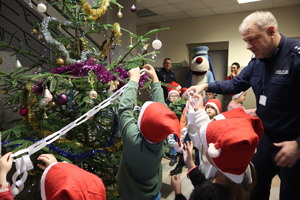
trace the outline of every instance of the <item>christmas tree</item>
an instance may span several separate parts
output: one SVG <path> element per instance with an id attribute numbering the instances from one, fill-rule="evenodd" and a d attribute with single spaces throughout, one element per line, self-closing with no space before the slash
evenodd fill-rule
<path id="1" fill-rule="evenodd" d="M 128 70 L 135 67 L 140 67 L 143 63 L 151 61 L 155 55 L 155 51 L 147 53 L 147 48 L 149 40 L 149 35 L 165 29 L 153 29 L 141 37 L 121 27 L 119 23 L 109 24 L 101 23 L 101 19 L 105 16 L 106 11 L 112 6 L 117 7 L 118 11 L 117 17 L 123 17 L 122 11 L 123 7 L 116 0 L 98 0 L 93 6 L 84 1 L 62 0 L 52 0 L 47 3 L 62 13 L 64 13 L 65 21 L 58 20 L 53 16 L 46 16 L 41 22 L 34 22 L 31 32 L 50 46 L 55 53 L 55 60 L 48 57 L 40 57 L 29 51 L 25 51 L 22 44 L 14 46 L 9 42 L 0 42 L 1 50 L 13 50 L 12 55 L 22 55 L 35 62 L 30 66 L 24 66 L 17 60 L 13 71 L 8 73 L 0 72 L 0 88 L 5 96 L 4 101 L 7 109 L 17 109 L 22 118 L 10 122 L 10 128 L 2 131 L 2 145 L 6 152 L 11 151 L 16 152 L 38 142 L 84 116 L 83 120 L 68 129 L 63 136 L 52 142 L 30 157 L 36 167 L 36 157 L 43 153 L 53 153 L 58 160 L 70 162 L 99 176 L 107 187 L 107 199 L 118 199 L 115 180 L 122 150 L 118 130 L 117 101 L 113 101 L 95 110 L 95 108 L 117 91 L 128 81 Z M 15 199 L 40 199 L 38 182 L 42 171 L 35 167 L 34 169 L 29 171 L 29 176 L 25 184 L 25 189 Z M 122 39 L 131 41 L 125 54 L 113 60 L 111 54 L 122 43 L 121 39 L 124 32 L 129 36 Z M 147 88 L 150 84 L 146 76 L 141 76 L 140 89 Z M 101 45 L 91 42 L 92 35 L 98 35 L 104 38 Z M 39 3 L 37 8 L 41 13 L 47 9 L 46 5 Z M 87 119 L 85 114 L 94 108 L 95 112 Z M 37 70 L 42 63 L 48 67 Z M 110 36 L 103 36 L 104 32 L 109 32 Z"/>

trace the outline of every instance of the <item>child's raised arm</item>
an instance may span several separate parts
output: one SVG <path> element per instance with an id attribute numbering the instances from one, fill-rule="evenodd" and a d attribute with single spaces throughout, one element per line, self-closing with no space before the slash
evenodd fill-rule
<path id="1" fill-rule="evenodd" d="M 129 76 L 131 81 L 135 81 L 135 82 L 139 83 L 140 77 L 140 71 L 139 67 L 135 67 L 137 68 L 132 68 L 134 69 L 129 70 Z"/>
<path id="2" fill-rule="evenodd" d="M 154 67 L 148 64 L 147 64 L 142 67 L 147 70 L 145 71 L 150 78 L 151 78 L 153 83 L 158 82 L 159 82 L 159 80 L 155 71 Z"/>
<path id="3" fill-rule="evenodd" d="M 12 152 L 8 152 L 10 153 L 7 153 L 1 157 L 0 162 L 0 183 L 2 186 L 3 189 L 6 185 L 7 187 L 7 174 L 10 170 L 12 167 L 13 158 L 12 158 L 9 156 L 13 153 Z"/>

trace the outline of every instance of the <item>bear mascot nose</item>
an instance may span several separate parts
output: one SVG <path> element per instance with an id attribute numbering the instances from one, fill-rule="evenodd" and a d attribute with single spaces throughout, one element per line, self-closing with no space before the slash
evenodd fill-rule
<path id="1" fill-rule="evenodd" d="M 197 65 L 198 64 L 201 64 L 203 60 L 203 58 L 202 57 L 198 57 L 196 60 Z"/>

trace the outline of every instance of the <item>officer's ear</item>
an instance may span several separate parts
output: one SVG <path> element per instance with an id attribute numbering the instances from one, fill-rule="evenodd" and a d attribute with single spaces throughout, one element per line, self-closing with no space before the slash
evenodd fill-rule
<path id="1" fill-rule="evenodd" d="M 269 26 L 267 29 L 267 34 L 272 38 L 274 38 L 276 33 L 275 27 L 273 26 Z"/>

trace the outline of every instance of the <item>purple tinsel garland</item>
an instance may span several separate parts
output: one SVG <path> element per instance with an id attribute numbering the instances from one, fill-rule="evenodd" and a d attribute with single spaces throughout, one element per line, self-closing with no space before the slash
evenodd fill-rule
<path id="1" fill-rule="evenodd" d="M 75 77 L 79 77 L 88 75 L 88 71 L 93 70 L 93 71 L 97 77 L 97 78 L 102 84 L 106 84 L 117 79 L 118 78 L 111 74 L 109 70 L 105 68 L 102 64 L 98 63 L 93 59 L 91 58 L 83 62 L 78 62 L 74 64 L 67 66 L 54 68 L 49 72 L 56 74 L 65 74 L 72 75 Z M 129 76 L 128 71 L 122 67 L 122 64 L 114 69 L 115 70 L 113 71 L 118 73 L 121 80 L 126 80 Z M 139 85 L 140 88 L 144 86 L 145 82 L 149 80 L 147 75 L 145 74 L 141 76 L 141 77 Z M 125 84 L 124 82 L 120 82 L 119 88 L 123 86 Z"/>

